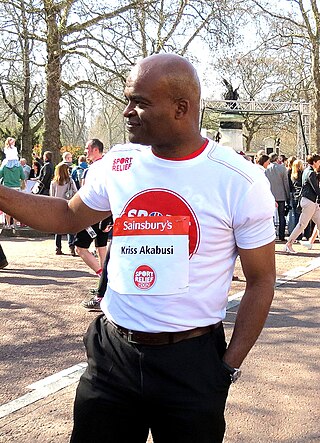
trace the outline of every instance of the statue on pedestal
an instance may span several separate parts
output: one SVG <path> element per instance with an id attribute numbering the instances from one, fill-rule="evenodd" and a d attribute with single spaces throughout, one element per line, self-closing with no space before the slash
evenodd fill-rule
<path id="1" fill-rule="evenodd" d="M 229 82 L 224 78 L 222 78 L 222 80 L 227 89 L 227 90 L 223 95 L 224 100 L 231 100 L 235 101 L 238 100 L 239 97 L 238 88 L 234 89 L 231 83 Z M 237 106 L 236 105 L 235 103 L 231 103 L 227 105 L 233 109 Z"/>

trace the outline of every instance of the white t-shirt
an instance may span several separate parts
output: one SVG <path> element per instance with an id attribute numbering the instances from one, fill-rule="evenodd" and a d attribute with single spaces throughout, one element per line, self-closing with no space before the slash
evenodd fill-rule
<path id="1" fill-rule="evenodd" d="M 273 218 L 275 204 L 267 178 L 252 164 L 230 149 L 210 141 L 205 149 L 196 157 L 178 161 L 156 157 L 150 147 L 133 144 L 116 145 L 95 166 L 94 174 L 90 173 L 90 180 L 79 191 L 80 197 L 87 206 L 96 210 L 111 210 L 114 220 L 122 216 L 137 217 L 146 221 L 148 216 L 188 216 L 190 221 L 188 248 L 188 270 L 185 265 L 184 236 L 169 237 L 149 236 L 114 237 L 108 270 L 108 288 L 101 304 L 102 309 L 108 318 L 129 329 L 152 332 L 185 330 L 218 322 L 225 317 L 228 293 L 232 279 L 238 246 L 245 249 L 257 248 L 273 241 L 275 237 Z M 157 270 L 157 281 L 153 280 L 147 290 L 137 288 L 135 277 L 139 268 L 145 270 L 138 275 L 152 275 L 146 269 L 152 269 L 157 260 L 162 264 Z M 155 246 L 154 240 L 160 238 L 168 243 L 166 251 L 158 254 L 156 248 L 145 248 L 150 252 L 141 258 L 135 250 L 140 251 L 144 240 Z M 179 281 L 188 281 L 183 289 L 174 280 L 174 276 L 165 264 L 172 251 L 180 248 L 183 253 L 176 255 L 178 264 L 181 259 L 181 270 L 172 257 L 170 262 Z M 169 275 L 174 288 L 179 286 L 179 291 L 172 293 L 165 282 Z M 166 294 L 157 293 L 162 284 Z M 136 288 L 129 294 L 129 287 Z M 120 292 L 118 287 L 123 287 L 124 291 Z"/>
<path id="2" fill-rule="evenodd" d="M 6 147 L 5 146 L 4 151 L 6 158 L 7 161 L 15 160 L 19 160 L 17 148 L 14 146 L 9 147 L 11 148 Z"/>

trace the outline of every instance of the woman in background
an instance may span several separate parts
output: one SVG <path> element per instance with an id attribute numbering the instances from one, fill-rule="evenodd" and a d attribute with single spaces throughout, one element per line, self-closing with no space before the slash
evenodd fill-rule
<path id="1" fill-rule="evenodd" d="M 29 179 L 37 177 L 40 173 L 41 165 L 37 160 L 34 160 L 32 163 L 32 167 L 30 172 Z"/>
<path id="2" fill-rule="evenodd" d="M 294 222 L 294 226 L 289 231 L 289 236 L 291 233 L 298 223 L 301 211 L 299 204 L 302 186 L 302 176 L 304 168 L 304 165 L 301 159 L 298 159 L 293 162 L 291 172 L 290 178 L 291 184 L 291 199 Z M 297 239 L 298 240 L 302 240 L 302 235 L 301 233 Z"/>
<path id="3" fill-rule="evenodd" d="M 59 163 L 55 169 L 54 177 L 51 183 L 50 188 L 50 196 L 57 197 L 66 199 L 71 198 L 67 195 L 73 195 L 77 192 L 77 188 L 74 182 L 71 178 L 69 174 L 69 166 L 65 163 Z M 62 234 L 55 234 L 56 255 L 63 255 L 62 248 Z M 68 243 L 70 251 L 72 256 L 76 256 L 74 242 L 74 234 L 67 234 Z"/>
<path id="4" fill-rule="evenodd" d="M 316 172 L 320 167 L 320 156 L 317 152 L 306 157 L 308 165 L 305 169 L 302 175 L 302 185 L 300 207 L 301 205 L 301 212 L 298 223 L 289 237 L 284 249 L 285 252 L 292 254 L 296 253 L 292 246 L 294 242 L 304 230 L 307 226 L 310 220 L 313 220 L 319 230 L 320 228 L 320 211 L 318 202 L 320 198 L 320 190 Z"/>

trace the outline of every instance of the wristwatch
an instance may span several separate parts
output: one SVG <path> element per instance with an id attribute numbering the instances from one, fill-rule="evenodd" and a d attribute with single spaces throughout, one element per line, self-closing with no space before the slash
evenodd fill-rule
<path id="1" fill-rule="evenodd" d="M 232 384 L 233 383 L 234 383 L 240 378 L 241 374 L 241 370 L 238 368 L 234 368 L 227 364 L 226 362 L 222 361 L 223 365 L 228 372 L 229 372 Z"/>

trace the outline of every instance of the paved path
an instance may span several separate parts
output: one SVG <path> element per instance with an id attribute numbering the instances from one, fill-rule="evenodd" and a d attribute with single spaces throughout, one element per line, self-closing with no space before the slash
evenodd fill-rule
<path id="1" fill-rule="evenodd" d="M 319 420 L 320 348 L 319 344 L 320 276 L 320 245 L 308 252 L 298 245 L 298 256 L 289 256 L 280 252 L 282 245 L 277 244 L 277 266 L 278 280 L 285 283 L 277 287 L 274 302 L 265 328 L 258 342 L 243 364 L 243 375 L 241 380 L 231 388 L 226 412 L 227 428 L 225 443 L 287 443 L 320 442 Z M 0 273 L 0 323 L 1 345 L 0 364 L 1 402 L 5 405 L 14 400 L 39 391 L 27 389 L 31 384 L 60 371 L 85 361 L 82 339 L 82 334 L 95 314 L 86 312 L 78 304 L 85 297 L 87 288 L 95 286 L 97 279 L 79 259 L 69 256 L 55 257 L 52 238 L 41 239 L 0 238 L 11 265 Z M 67 443 L 72 425 L 72 406 L 76 384 L 71 381 L 70 385 L 33 403 L 3 417 L 0 421 L 0 443 Z M 239 280 L 232 283 L 231 294 L 235 294 L 244 289 L 244 282 L 238 262 L 236 272 Z M 237 307 L 229 309 L 225 325 L 227 336 L 231 334 Z M 73 376 L 66 374 L 64 380 Z M 292 274 L 286 272 L 295 269 Z"/>

